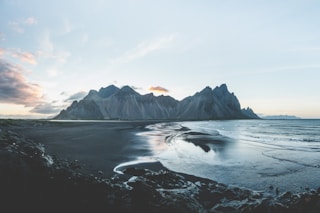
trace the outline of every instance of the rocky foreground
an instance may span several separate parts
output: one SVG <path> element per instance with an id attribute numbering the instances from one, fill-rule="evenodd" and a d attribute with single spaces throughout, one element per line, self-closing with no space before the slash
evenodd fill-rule
<path id="1" fill-rule="evenodd" d="M 9 128 L 1 127 L 0 135 L 0 212 L 7 212 L 139 212 L 305 212 L 320 212 L 320 190 L 308 190 L 304 193 L 294 194 L 287 192 L 279 195 L 228 186 L 217 182 L 192 176 L 166 171 L 153 172 L 149 170 L 136 168 L 129 168 L 124 171 L 124 175 L 115 174 L 112 178 L 108 179 L 98 174 L 97 175 L 81 173 L 81 167 L 78 163 L 57 159 L 46 154 L 44 146 L 24 138 L 13 132 Z"/>

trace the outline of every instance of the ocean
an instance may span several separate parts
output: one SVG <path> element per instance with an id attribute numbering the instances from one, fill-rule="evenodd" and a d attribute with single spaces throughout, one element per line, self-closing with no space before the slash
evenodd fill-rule
<path id="1" fill-rule="evenodd" d="M 171 170 L 206 178 L 230 185 L 265 191 L 269 190 L 277 192 L 286 191 L 296 192 L 320 188 L 320 120 L 310 120 L 298 119 L 296 120 L 237 120 L 215 121 L 169 122 L 153 124 L 146 127 L 149 131 L 137 134 L 148 141 L 153 152 L 153 156 L 143 156 L 144 159 L 149 159 L 161 162 L 166 167 Z"/>

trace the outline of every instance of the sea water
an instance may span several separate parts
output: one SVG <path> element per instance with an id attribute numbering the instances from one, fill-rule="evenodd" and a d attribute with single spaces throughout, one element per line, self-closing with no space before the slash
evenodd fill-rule
<path id="1" fill-rule="evenodd" d="M 211 179 L 223 183 L 258 190 L 276 189 L 278 191 L 290 191 L 294 192 L 303 191 L 307 189 L 317 189 L 320 185 L 320 120 L 307 120 L 299 119 L 295 120 L 238 120 L 218 121 L 176 122 L 160 123 L 146 126 L 150 130 L 139 135 L 145 137 L 149 142 L 154 154 L 152 158 L 158 160 L 166 167 L 171 170 Z"/>

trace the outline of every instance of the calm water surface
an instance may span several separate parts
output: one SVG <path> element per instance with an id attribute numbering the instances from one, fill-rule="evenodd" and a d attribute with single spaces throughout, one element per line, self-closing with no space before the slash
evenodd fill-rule
<path id="1" fill-rule="evenodd" d="M 224 183 L 259 190 L 273 189 L 277 188 L 281 191 L 301 191 L 307 188 L 313 188 L 317 189 L 320 185 L 320 120 L 233 120 L 229 121 L 217 121 L 183 122 L 166 123 L 156 124 L 148 126 L 149 131 L 139 134 L 139 136 L 144 137 L 149 141 L 154 153 L 153 159 L 160 161 L 163 165 L 172 170 L 215 180 Z"/>

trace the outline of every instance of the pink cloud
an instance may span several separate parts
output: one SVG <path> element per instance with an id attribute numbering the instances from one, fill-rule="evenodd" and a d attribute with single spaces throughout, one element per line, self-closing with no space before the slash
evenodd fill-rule
<path id="1" fill-rule="evenodd" d="M 0 58 L 3 54 L 4 56 L 5 50 L 0 48 Z"/>
<path id="2" fill-rule="evenodd" d="M 23 68 L 17 65 L 11 63 L 4 60 L 0 59 L 0 103 L 7 103 L 20 104 L 24 105 L 28 107 L 31 106 L 35 106 L 42 102 L 41 87 L 37 84 L 28 82 L 23 74 L 24 72 Z"/>
<path id="3" fill-rule="evenodd" d="M 151 87 L 150 86 L 149 91 L 163 93 L 168 93 L 169 91 L 169 90 L 160 86 L 154 86 L 156 87 Z"/>
<path id="4" fill-rule="evenodd" d="M 35 58 L 35 55 L 29 52 L 25 52 L 15 51 L 12 53 L 12 57 L 19 58 L 21 61 L 29 63 L 34 65 L 38 63 L 37 62 Z"/>
<path id="5" fill-rule="evenodd" d="M 37 64 L 36 56 L 33 53 L 29 52 L 24 52 L 19 49 L 13 48 L 5 49 L 1 49 L 0 47 L 0 56 L 2 56 L 6 54 L 12 57 L 20 59 L 21 61 L 29 63 L 34 65 Z"/>

